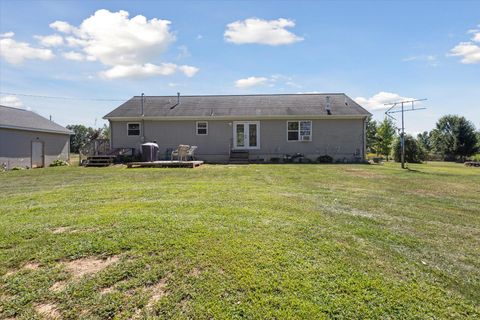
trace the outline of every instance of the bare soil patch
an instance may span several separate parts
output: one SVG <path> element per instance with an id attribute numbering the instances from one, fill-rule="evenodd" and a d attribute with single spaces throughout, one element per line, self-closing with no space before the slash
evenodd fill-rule
<path id="1" fill-rule="evenodd" d="M 146 306 L 147 309 L 151 309 L 154 303 L 160 299 L 167 294 L 166 287 L 167 282 L 167 278 L 163 278 L 156 284 L 150 287 L 152 294 Z"/>
<path id="2" fill-rule="evenodd" d="M 119 261 L 119 256 L 113 256 L 106 259 L 100 259 L 92 257 L 89 257 L 66 262 L 65 265 L 66 270 L 71 273 L 74 279 L 78 279 L 86 275 L 93 274 L 98 272 L 115 263 Z"/>
<path id="3" fill-rule="evenodd" d="M 52 230 L 53 235 L 54 234 L 58 234 L 70 232 L 73 229 L 70 227 L 59 227 Z"/>
<path id="4" fill-rule="evenodd" d="M 194 277 L 198 277 L 202 271 L 202 270 L 196 267 L 194 268 L 193 268 L 189 274 L 189 275 Z"/>
<path id="5" fill-rule="evenodd" d="M 36 304 L 34 308 L 36 312 L 46 319 L 60 319 L 62 318 L 60 313 L 58 309 L 55 304 L 51 303 L 44 303 L 42 304 Z"/>
<path id="6" fill-rule="evenodd" d="M 57 293 L 62 291 L 66 288 L 67 284 L 65 281 L 61 281 L 54 283 L 50 288 L 50 290 Z"/>

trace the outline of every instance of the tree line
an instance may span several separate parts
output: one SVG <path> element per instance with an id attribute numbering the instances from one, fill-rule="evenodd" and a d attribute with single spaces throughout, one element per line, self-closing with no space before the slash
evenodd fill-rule
<path id="1" fill-rule="evenodd" d="M 76 125 L 67 125 L 66 128 L 74 132 L 74 134 L 70 136 L 70 149 L 72 153 L 77 153 L 89 143 L 93 140 L 100 139 L 109 139 L 110 134 L 110 130 L 109 126 L 105 125 L 101 128 L 97 128 L 87 127 L 83 125 L 78 124 Z"/>
<path id="2" fill-rule="evenodd" d="M 405 160 L 412 163 L 419 162 L 429 159 L 443 160 L 448 161 L 463 161 L 480 151 L 480 131 L 476 131 L 474 124 L 463 116 L 453 115 L 447 115 L 442 117 L 438 120 L 434 129 L 420 133 L 415 137 L 408 134 L 405 135 Z M 391 156 L 396 161 L 400 161 L 401 151 L 400 135 L 391 119 L 387 118 L 380 122 L 375 121 L 370 117 L 367 121 L 366 128 L 367 152 L 386 157 L 387 161 Z"/>

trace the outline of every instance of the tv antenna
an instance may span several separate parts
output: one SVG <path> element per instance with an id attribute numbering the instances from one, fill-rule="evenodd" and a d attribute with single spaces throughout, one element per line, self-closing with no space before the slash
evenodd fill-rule
<path id="1" fill-rule="evenodd" d="M 401 113 L 401 128 L 397 128 L 402 132 L 400 132 L 401 154 L 401 167 L 405 170 L 405 144 L 404 117 L 404 113 L 414 111 L 426 109 L 426 108 L 415 108 L 415 102 L 418 102 L 428 100 L 425 98 L 422 99 L 418 99 L 388 103 L 384 104 L 386 106 L 391 106 L 386 112 L 385 110 L 385 115 L 394 120 L 398 120 L 391 114 L 397 113 Z M 405 104 L 410 104 L 410 107 L 405 108 Z M 400 107 L 400 109 L 397 108 Z"/>

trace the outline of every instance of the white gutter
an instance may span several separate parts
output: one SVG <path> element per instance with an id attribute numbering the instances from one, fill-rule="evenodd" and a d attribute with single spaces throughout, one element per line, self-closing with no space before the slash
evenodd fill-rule
<path id="1" fill-rule="evenodd" d="M 149 120 L 175 121 L 184 120 L 255 120 L 298 119 L 326 119 L 324 120 L 333 119 L 363 119 L 367 117 L 367 115 L 299 115 L 291 115 L 269 116 L 244 116 L 238 115 L 240 116 L 163 116 L 148 116 L 140 117 L 142 116 L 132 117 L 106 117 L 102 118 L 112 121 L 128 121 Z"/>
<path id="2" fill-rule="evenodd" d="M 0 125 L 0 128 L 17 130 L 21 130 L 37 132 L 53 133 L 58 134 L 73 135 L 74 133 L 73 131 L 67 130 L 69 132 L 52 130 L 45 129 L 41 129 L 25 127 L 12 126 L 4 125 Z"/>

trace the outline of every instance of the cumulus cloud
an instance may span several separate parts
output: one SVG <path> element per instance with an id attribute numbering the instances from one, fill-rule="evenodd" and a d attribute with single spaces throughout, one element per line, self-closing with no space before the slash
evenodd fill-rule
<path id="1" fill-rule="evenodd" d="M 413 98 L 409 98 L 401 96 L 398 93 L 384 92 L 383 91 L 376 94 L 369 98 L 359 97 L 354 99 L 357 103 L 369 110 L 380 110 L 389 108 L 390 107 L 383 104 L 390 103 L 400 101 L 413 100 Z"/>
<path id="2" fill-rule="evenodd" d="M 240 88 L 247 88 L 255 86 L 267 85 L 269 79 L 265 77 L 258 77 L 252 76 L 247 78 L 236 80 L 235 82 L 235 87 Z"/>
<path id="3" fill-rule="evenodd" d="M 181 66 L 171 63 L 162 63 L 161 65 L 157 65 L 149 63 L 147 63 L 143 65 L 118 65 L 111 68 L 105 71 L 101 72 L 101 76 L 106 79 L 129 78 L 143 78 L 151 76 L 166 76 L 174 74 L 176 71 L 180 71 L 189 77 L 192 77 L 199 69 L 194 67 L 185 65 Z"/>
<path id="4" fill-rule="evenodd" d="M 0 38 L 10 38 L 14 36 L 14 32 L 8 32 L 0 34 Z"/>
<path id="5" fill-rule="evenodd" d="M 281 18 L 276 20 L 266 20 L 255 18 L 250 18 L 245 20 L 233 22 L 227 25 L 227 29 L 224 33 L 224 37 L 227 42 L 238 44 L 249 44 L 253 43 L 271 45 L 273 46 L 289 44 L 304 40 L 303 38 L 285 29 L 295 27 L 295 23 L 293 20 Z"/>
<path id="6" fill-rule="evenodd" d="M 15 64 L 21 64 L 25 60 L 30 59 L 49 60 L 54 58 L 54 54 L 50 49 L 38 48 L 31 47 L 29 43 L 23 42 L 18 42 L 12 38 L 14 34 L 10 32 L 11 33 L 7 33 L 7 37 L 0 38 L 0 57 L 4 58 L 8 63 Z"/>
<path id="7" fill-rule="evenodd" d="M 462 57 L 461 62 L 465 64 L 471 64 L 480 63 L 480 30 L 478 29 L 468 30 L 468 34 L 473 34 L 471 41 L 461 42 L 451 49 L 449 55 L 452 56 L 457 56 Z"/>
<path id="8" fill-rule="evenodd" d="M 52 34 L 54 35 L 42 36 L 35 36 L 36 39 L 38 39 L 41 45 L 49 47 L 53 47 L 63 45 L 64 41 L 63 42 L 63 37 L 57 34 Z"/>
<path id="9" fill-rule="evenodd" d="M 83 60 L 98 61 L 110 68 L 100 73 L 102 77 L 110 79 L 128 77 L 144 77 L 162 75 L 170 75 L 178 71 L 182 72 L 189 77 L 194 75 L 198 72 L 198 68 L 191 66 L 180 66 L 170 63 L 153 63 L 175 40 L 175 36 L 170 30 L 170 21 L 154 18 L 149 20 L 141 15 L 130 18 L 127 11 L 112 12 L 103 9 L 96 11 L 93 15 L 86 19 L 77 27 L 63 21 L 56 21 L 50 24 L 50 27 L 67 35 L 65 38 L 67 45 L 81 52 L 74 51 L 64 54 L 65 58 L 78 61 Z"/>
<path id="10" fill-rule="evenodd" d="M 1 96 L 0 99 L 0 105 L 1 105 L 18 108 L 23 108 L 23 102 L 16 96 L 11 95 L 7 95 L 5 96 Z"/>

